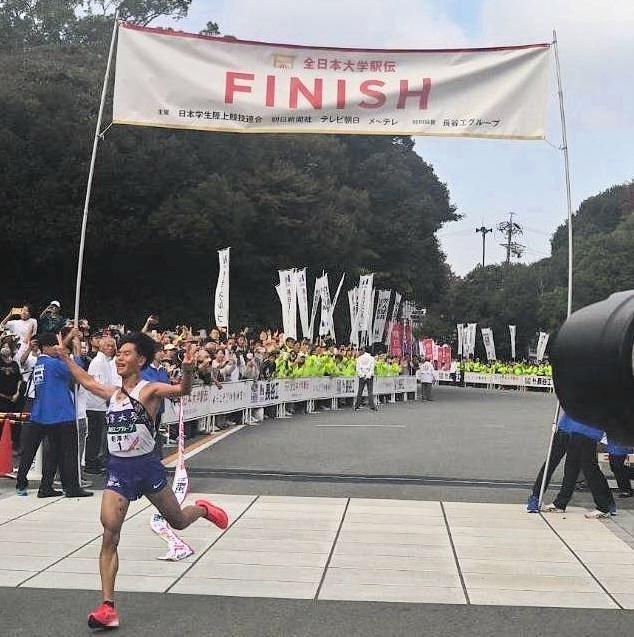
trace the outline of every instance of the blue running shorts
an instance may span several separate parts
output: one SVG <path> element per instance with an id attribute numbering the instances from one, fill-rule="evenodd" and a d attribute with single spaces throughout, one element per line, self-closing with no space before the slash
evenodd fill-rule
<path id="1" fill-rule="evenodd" d="M 140 456 L 126 458 L 110 455 L 107 464 L 107 481 L 104 488 L 118 493 L 129 501 L 134 501 L 145 495 L 155 493 L 163 489 L 167 484 L 167 476 L 165 468 L 157 454 L 153 452 Z"/>

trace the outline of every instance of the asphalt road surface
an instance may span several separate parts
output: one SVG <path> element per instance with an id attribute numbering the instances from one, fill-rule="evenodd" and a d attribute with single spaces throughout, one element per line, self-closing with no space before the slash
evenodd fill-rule
<path id="1" fill-rule="evenodd" d="M 347 410 L 295 416 L 286 420 L 268 420 L 260 426 L 244 428 L 189 460 L 192 490 L 211 493 L 374 498 L 519 503 L 525 502 L 528 487 L 545 456 L 554 406 L 553 395 L 439 387 L 433 403 L 410 402 L 387 406 L 377 413 Z M 121 593 L 117 599 L 124 623 L 117 635 L 331 636 L 346 635 L 487 635 L 505 637 L 513 634 L 579 636 L 630 632 L 633 620 L 632 612 L 577 609 L 266 599 L 239 597 Z M 84 617 L 99 597 L 94 591 L 0 588 L 0 635 L 44 635 L 72 637 L 89 633 Z M 587 505 L 588 495 L 576 494 L 574 504 Z"/>

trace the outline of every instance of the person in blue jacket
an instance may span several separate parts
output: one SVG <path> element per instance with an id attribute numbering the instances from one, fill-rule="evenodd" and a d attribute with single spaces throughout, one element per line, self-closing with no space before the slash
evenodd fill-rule
<path id="1" fill-rule="evenodd" d="M 619 445 L 608 438 L 608 445 L 609 463 L 617 483 L 619 491 L 619 497 L 624 498 L 629 498 L 634 494 L 631 483 L 631 479 L 634 474 L 633 468 L 624 465 L 628 455 L 634 453 L 633 447 L 626 447 Z"/>
<path id="2" fill-rule="evenodd" d="M 569 435 L 566 430 L 565 413 L 562 412 L 558 422 L 558 426 L 553 439 L 551 453 L 545 483 L 545 489 L 547 489 L 553 474 L 566 454 L 566 451 L 569 439 Z M 527 504 L 527 511 L 530 513 L 539 513 L 539 499 L 545 466 L 545 461 L 535 480 L 532 491 Z"/>
<path id="3" fill-rule="evenodd" d="M 576 482 L 580 472 L 583 472 L 594 499 L 596 509 L 585 514 L 586 519 L 604 518 L 616 513 L 616 507 L 606 479 L 599 467 L 597 457 L 596 446 L 603 436 L 602 430 L 576 420 L 566 414 L 560 421 L 559 429 L 568 432 L 569 436 L 566 453 L 563 482 L 559 493 L 552 504 L 548 505 L 544 508 L 544 512 L 564 512 L 574 492 Z"/>

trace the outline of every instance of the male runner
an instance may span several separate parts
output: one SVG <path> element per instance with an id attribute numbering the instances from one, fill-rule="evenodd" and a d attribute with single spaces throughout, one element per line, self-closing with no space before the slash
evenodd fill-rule
<path id="1" fill-rule="evenodd" d="M 101 384 L 74 362 L 60 346 L 58 356 L 65 362 L 74 378 L 86 389 L 109 402 L 106 419 L 108 444 L 110 456 L 107 467 L 107 482 L 102 496 L 101 521 L 104 529 L 99 561 L 103 598 L 103 603 L 89 614 L 88 623 L 91 628 L 113 628 L 119 626 L 119 618 L 114 605 L 114 587 L 118 566 L 117 548 L 121 530 L 130 502 L 145 495 L 174 529 L 183 530 L 199 518 L 204 517 L 222 529 L 228 527 L 228 516 L 223 510 L 204 500 L 197 500 L 194 506 L 181 507 L 167 482 L 166 471 L 155 451 L 155 418 L 162 399 L 171 396 L 187 395 L 191 391 L 194 360 L 191 349 L 186 352 L 183 361 L 181 383 L 176 385 L 141 380 L 140 372 L 153 360 L 156 344 L 149 336 L 141 333 L 131 333 L 123 337 L 116 358 L 116 368 L 123 381 L 121 388 Z"/>

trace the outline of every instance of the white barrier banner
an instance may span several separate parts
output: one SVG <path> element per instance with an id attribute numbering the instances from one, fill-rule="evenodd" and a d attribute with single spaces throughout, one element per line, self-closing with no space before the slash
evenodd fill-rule
<path id="1" fill-rule="evenodd" d="M 267 381 L 241 381 L 224 383 L 220 389 L 214 386 L 203 385 L 194 387 L 184 406 L 183 415 L 184 421 L 203 419 L 208 416 L 240 411 L 244 409 L 270 406 L 288 402 L 298 402 L 308 400 L 352 397 L 356 396 L 358 377 L 329 377 L 325 376 L 293 379 L 275 379 Z M 381 394 L 411 392 L 416 391 L 416 381 L 414 376 L 375 377 L 374 394 Z M 176 423 L 179 419 L 178 406 L 167 400 L 162 422 L 166 424 Z"/>
<path id="2" fill-rule="evenodd" d="M 118 32 L 113 123 L 230 132 L 350 133 L 359 134 L 414 135 L 524 139 L 544 139 L 550 58 L 548 44 L 473 49 L 409 50 L 322 48 L 235 40 L 122 24 Z"/>
<path id="3" fill-rule="evenodd" d="M 218 251 L 219 263 L 219 271 L 215 295 L 215 300 L 214 311 L 216 326 L 228 328 L 229 308 L 230 261 L 230 248 L 226 248 Z"/>

